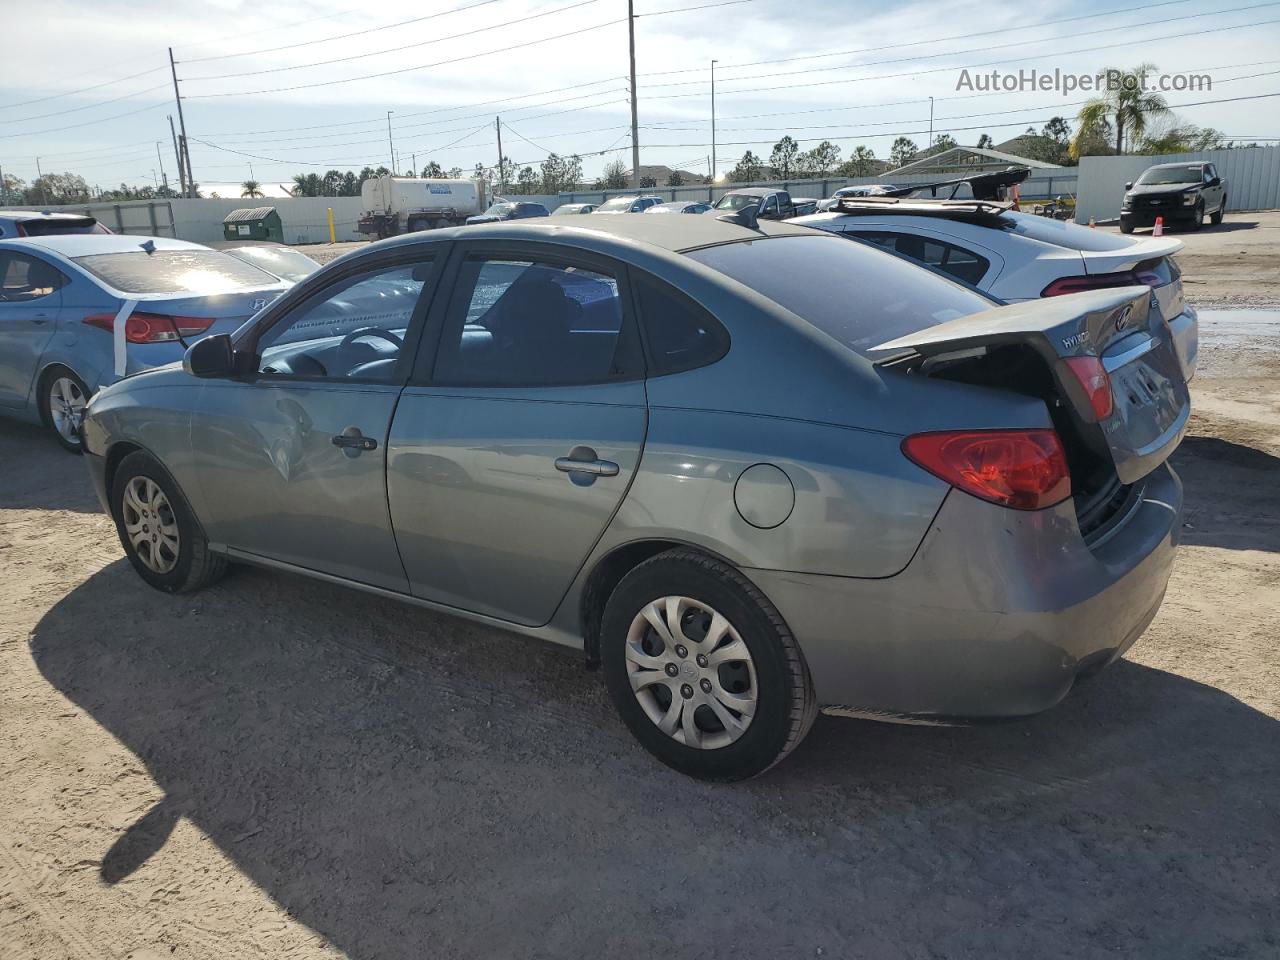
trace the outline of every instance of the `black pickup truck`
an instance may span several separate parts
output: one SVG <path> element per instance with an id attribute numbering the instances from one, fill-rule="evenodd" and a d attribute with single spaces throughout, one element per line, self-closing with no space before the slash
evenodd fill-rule
<path id="1" fill-rule="evenodd" d="M 1215 164 L 1207 162 L 1158 164 L 1145 170 L 1136 182 L 1127 182 L 1120 215 L 1121 233 L 1132 233 L 1135 227 L 1153 226 L 1158 215 L 1168 227 L 1180 223 L 1199 230 L 1207 214 L 1213 224 L 1221 224 L 1227 205 L 1227 182 L 1218 175 Z"/>
<path id="2" fill-rule="evenodd" d="M 717 214 L 734 213 L 748 206 L 756 206 L 759 219 L 780 220 L 815 212 L 818 201 L 813 199 L 792 198 L 788 191 L 775 188 L 742 187 L 730 190 L 718 199 L 709 213 Z"/>

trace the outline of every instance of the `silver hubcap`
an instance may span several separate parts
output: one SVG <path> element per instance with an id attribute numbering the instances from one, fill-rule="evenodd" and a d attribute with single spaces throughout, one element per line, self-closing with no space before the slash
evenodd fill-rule
<path id="1" fill-rule="evenodd" d="M 49 406 L 51 417 L 54 427 L 63 439 L 72 443 L 79 443 L 78 431 L 86 402 L 86 397 L 78 384 L 72 378 L 60 377 L 53 381 L 50 387 Z"/>
<path id="2" fill-rule="evenodd" d="M 162 574 L 171 571 L 178 561 L 180 542 L 178 529 L 172 507 L 160 487 L 148 477 L 136 476 L 126 485 L 123 496 L 122 512 L 125 529 L 131 545 L 139 558 L 150 570 Z"/>
<path id="3" fill-rule="evenodd" d="M 626 641 L 625 657 L 631 687 L 642 708 L 656 726 L 677 742 L 698 749 L 716 749 L 735 742 L 748 728 L 756 710 L 757 684 L 755 666 L 746 645 L 729 621 L 707 604 L 687 597 L 667 596 L 648 603 L 633 619 Z"/>

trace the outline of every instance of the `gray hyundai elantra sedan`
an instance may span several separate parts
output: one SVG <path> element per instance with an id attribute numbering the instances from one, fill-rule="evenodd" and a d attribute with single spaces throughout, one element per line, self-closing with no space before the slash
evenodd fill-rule
<path id="1" fill-rule="evenodd" d="M 818 711 L 915 723 L 1023 716 L 1054 706 L 1079 679 L 1118 658 L 1154 618 L 1167 586 L 1180 528 L 1181 486 L 1166 461 L 1187 428 L 1189 392 L 1148 288 L 1126 287 L 1005 306 L 926 269 L 844 238 L 782 223 L 734 223 L 707 216 L 590 218 L 430 231 L 384 241 L 326 265 L 231 334 L 199 341 L 178 365 L 131 376 L 94 396 L 82 426 L 86 464 L 134 569 L 154 588 L 176 593 L 208 586 L 234 561 L 272 566 L 572 646 L 599 668 L 623 721 L 645 747 L 668 765 L 696 777 L 730 781 L 764 772 L 800 743 Z"/>

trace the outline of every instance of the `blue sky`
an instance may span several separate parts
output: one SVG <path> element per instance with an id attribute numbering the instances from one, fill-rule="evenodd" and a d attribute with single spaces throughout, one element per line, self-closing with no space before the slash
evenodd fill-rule
<path id="1" fill-rule="evenodd" d="M 389 164 L 386 110 L 402 167 L 434 159 L 446 167 L 495 162 L 493 116 L 503 115 L 505 154 L 536 165 L 550 151 L 583 153 L 588 176 L 616 156 L 629 164 L 626 0 L 435 0 L 374 10 L 351 7 L 351 0 L 284 0 L 269 5 L 238 0 L 6 0 L 0 14 L 6 36 L 33 41 L 7 44 L 0 71 L 0 167 L 30 182 L 38 155 L 44 172 L 80 172 L 91 184 L 146 183 L 158 174 L 156 140 L 170 181 L 177 175 L 166 117 L 174 112 L 166 46 L 175 47 L 196 179 L 206 185 L 237 183 L 251 175 L 265 183 L 287 183 L 295 173 Z M 1102 4 L 1051 2 L 1000 6 L 963 0 L 898 5 L 748 0 L 687 12 L 667 12 L 715 0 L 636 0 L 642 161 L 706 171 L 710 148 L 710 60 L 717 59 L 717 167 L 727 169 L 747 149 L 767 155 L 771 142 L 789 132 L 807 147 L 827 137 L 845 152 L 862 143 L 884 156 L 898 133 L 926 144 L 932 95 L 935 130 L 970 144 L 986 131 L 998 142 L 1059 113 L 1071 118 L 1086 95 L 1049 92 L 977 94 L 956 90 L 961 69 L 1094 72 L 1106 66 L 1153 62 L 1165 72 L 1207 73 L 1212 91 L 1166 95 L 1175 104 L 1280 92 L 1280 4 L 1245 0 Z M 1177 108 L 1182 118 L 1238 138 L 1280 138 L 1280 98 Z"/>

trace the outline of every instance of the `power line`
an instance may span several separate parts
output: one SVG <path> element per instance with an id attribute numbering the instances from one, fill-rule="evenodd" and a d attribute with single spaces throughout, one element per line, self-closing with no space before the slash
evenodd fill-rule
<path id="1" fill-rule="evenodd" d="M 235 53 L 189 58 L 179 61 L 188 64 L 271 53 L 360 36 L 434 19 L 455 13 L 462 12 L 502 1 L 503 0 L 480 0 L 480 2 L 443 11 L 424 16 L 407 19 L 384 25 L 332 36 L 273 47 Z"/>
<path id="2" fill-rule="evenodd" d="M 0 134 L 0 139 L 9 139 L 33 136 L 49 133 L 60 133 L 67 130 L 108 122 L 165 106 L 165 103 L 159 103 L 118 114 L 76 124 L 67 124 L 54 128 L 16 133 Z"/>
<path id="3" fill-rule="evenodd" d="M 396 75 L 480 58 L 498 53 L 506 53 L 512 50 L 528 47 L 581 34 L 625 22 L 625 18 L 603 22 L 560 34 L 516 44 L 509 44 L 503 47 L 432 63 L 334 80 L 313 82 L 286 87 L 234 92 L 186 95 L 186 99 L 245 96 L 330 86 Z"/>
<path id="4" fill-rule="evenodd" d="M 1045 54 L 1035 54 L 1030 56 L 1009 58 L 975 64 L 954 65 L 889 74 L 882 74 L 838 80 L 818 81 L 790 85 L 732 89 L 722 92 L 734 94 L 761 92 L 779 93 L 804 88 L 920 76 L 926 74 L 1015 63 L 1046 56 Z M 1171 39 L 1178 39 L 1190 36 L 1199 37 L 1210 34 L 1280 23 L 1280 18 L 1231 26 L 1155 36 L 1144 36 L 1133 40 L 1099 46 L 1053 51 L 1052 56 L 1058 56 L 1101 51 Z M 649 98 L 653 100 L 668 100 L 706 95 L 702 93 L 670 94 Z M 758 77 L 740 77 L 741 80 L 762 79 Z M 974 52 L 978 51 L 957 51 L 952 53 Z"/>
<path id="5" fill-rule="evenodd" d="M 124 77 L 102 82 L 86 87 L 75 90 L 22 101 L 11 102 L 0 105 L 0 109 L 7 109 L 71 96 L 123 82 L 163 70 L 163 65 Z M 18 121 L 6 121 L 10 122 L 20 122 Z"/>
<path id="6" fill-rule="evenodd" d="M 440 43 L 494 30 L 538 19 L 599 2 L 601 0 L 579 0 L 572 4 L 508 21 L 496 26 L 486 26 L 427 40 L 360 54 L 309 63 L 216 75 L 185 77 L 184 81 L 190 82 L 233 78 L 283 72 L 342 63 Z"/>
<path id="7" fill-rule="evenodd" d="M 147 94 L 167 87 L 167 82 L 155 86 L 100 102 L 39 115 L 35 115 L 19 118 L 10 118 L 5 121 L 6 125 L 68 114 L 96 108 Z"/>
<path id="8" fill-rule="evenodd" d="M 1010 49 L 1045 43 L 1057 42 L 1059 38 L 1046 38 L 1037 40 L 1024 40 L 1001 44 L 986 44 L 981 47 L 930 54 L 831 66 L 807 68 L 802 70 L 749 75 L 740 77 L 726 77 L 723 82 L 730 83 L 736 80 L 756 80 L 798 76 L 816 73 L 855 69 L 864 67 L 916 62 L 995 50 Z M 1267 2 L 1240 7 L 1193 14 L 1181 17 L 1169 18 L 1161 22 L 1167 23 L 1271 7 L 1280 6 L 1280 0 L 1271 0 Z M 1132 29 L 1135 24 L 1123 24 L 1074 34 L 1081 37 Z M 664 87 L 701 85 L 702 81 L 682 81 L 678 82 L 649 85 L 649 89 Z M 1211 31 L 1196 31 L 1197 34 Z"/>

